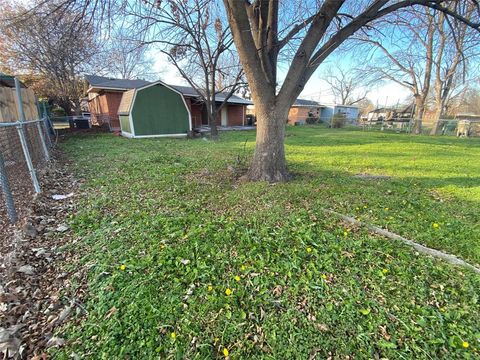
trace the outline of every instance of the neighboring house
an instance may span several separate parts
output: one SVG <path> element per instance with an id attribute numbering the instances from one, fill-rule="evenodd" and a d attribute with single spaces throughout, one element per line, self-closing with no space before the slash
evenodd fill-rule
<path id="1" fill-rule="evenodd" d="M 91 75 L 87 75 L 86 79 L 89 85 L 87 92 L 89 100 L 89 107 L 92 119 L 92 123 L 101 125 L 108 122 L 111 131 L 119 131 L 121 127 L 118 115 L 119 108 L 123 93 L 133 89 L 138 89 L 153 84 L 144 80 L 134 80 L 116 79 Z M 217 124 L 223 126 L 241 126 L 245 124 L 246 112 L 246 106 L 252 104 L 251 101 L 233 95 L 227 101 L 217 118 Z M 208 119 L 205 105 L 197 93 L 193 88 L 185 86 L 167 85 L 171 88 L 181 93 L 189 109 L 192 121 L 192 128 L 197 128 L 208 124 Z M 218 107 L 225 100 L 225 95 L 219 93 L 216 97 L 216 103 Z"/>
<path id="2" fill-rule="evenodd" d="M 107 124 L 111 131 L 120 131 L 120 122 L 117 114 L 123 93 L 129 90 L 144 86 L 150 83 L 142 79 L 130 80 L 118 79 L 92 75 L 86 75 L 85 78 L 88 84 L 88 88 L 87 92 L 88 98 L 88 106 L 91 116 L 91 122 L 95 125 L 102 125 Z"/>
<path id="3" fill-rule="evenodd" d="M 344 115 L 347 120 L 347 122 L 352 123 L 356 122 L 359 115 L 359 110 L 358 106 L 354 105 L 349 105 L 331 104 L 329 105 L 322 105 L 322 110 L 320 114 L 321 121 L 326 122 L 330 122 L 335 114 L 339 114 Z"/>
<path id="4" fill-rule="evenodd" d="M 367 121 L 370 122 L 380 122 L 384 121 L 388 119 L 392 116 L 395 111 L 395 109 L 382 107 L 383 108 L 378 108 L 373 110 L 368 113 L 367 117 Z"/>
<path id="5" fill-rule="evenodd" d="M 415 105 L 413 102 L 412 104 L 405 106 L 394 112 L 394 119 L 398 121 L 408 121 L 414 117 L 415 111 Z"/>
<path id="6" fill-rule="evenodd" d="M 166 136 L 186 136 L 188 132 L 192 130 L 192 122 L 191 111 L 182 93 L 176 89 L 160 81 L 139 88 L 130 90 L 124 93 L 119 108 L 118 113 L 120 121 L 122 135 L 126 137 L 136 138 Z"/>
<path id="7" fill-rule="evenodd" d="M 243 126 L 246 122 L 247 106 L 253 104 L 250 100 L 247 100 L 233 94 L 227 101 L 227 102 L 222 108 L 219 115 L 217 117 L 217 125 L 224 126 Z M 172 88 L 182 93 L 191 112 L 193 128 L 198 128 L 202 126 L 208 126 L 208 119 L 206 110 L 206 106 L 199 96 L 198 92 L 193 88 L 185 86 L 169 85 Z M 217 94 L 215 98 L 217 107 L 221 105 L 225 99 L 225 94 Z"/>
<path id="8" fill-rule="evenodd" d="M 301 99 L 297 99 L 291 107 L 289 111 L 288 118 L 288 124 L 295 125 L 296 123 L 305 124 L 308 117 L 309 118 L 319 118 L 323 106 L 317 102 L 312 100 Z"/>

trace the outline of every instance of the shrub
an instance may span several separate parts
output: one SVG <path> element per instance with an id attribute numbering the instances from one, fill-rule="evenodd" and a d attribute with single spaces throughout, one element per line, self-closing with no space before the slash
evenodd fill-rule
<path id="1" fill-rule="evenodd" d="M 337 113 L 332 118 L 331 123 L 331 127 L 334 128 L 341 128 L 345 126 L 346 122 L 346 118 L 345 114 Z"/>

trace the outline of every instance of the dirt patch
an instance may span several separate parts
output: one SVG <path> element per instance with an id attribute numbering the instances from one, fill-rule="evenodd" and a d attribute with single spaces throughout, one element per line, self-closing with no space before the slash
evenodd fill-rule
<path id="1" fill-rule="evenodd" d="M 48 347 L 63 345 L 63 340 L 53 336 L 55 328 L 60 325 L 75 311 L 81 311 L 80 303 L 83 296 L 83 288 L 77 284 L 83 284 L 84 270 L 64 272 L 64 264 L 70 264 L 77 261 L 77 255 L 65 246 L 75 242 L 70 234 L 67 219 L 75 210 L 75 202 L 78 191 L 79 183 L 67 169 L 67 162 L 57 152 L 48 166 L 38 174 L 41 182 L 42 194 L 24 198 L 18 207 L 19 221 L 14 225 L 4 223 L 0 230 L 0 303 L 0 357 L 5 358 L 24 359 L 28 358 L 39 359 L 49 358 L 45 352 Z M 62 200 L 54 200 L 52 196 L 56 194 L 72 194 Z"/>

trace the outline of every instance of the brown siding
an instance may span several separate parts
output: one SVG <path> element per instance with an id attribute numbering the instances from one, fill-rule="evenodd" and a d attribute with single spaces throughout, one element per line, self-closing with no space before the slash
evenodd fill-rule
<path id="1" fill-rule="evenodd" d="M 245 121 L 244 117 L 245 113 L 245 109 L 246 110 L 244 105 L 228 105 L 227 112 L 227 125 L 230 126 L 240 126 L 244 125 Z"/>
<path id="2" fill-rule="evenodd" d="M 90 98 L 89 104 L 89 108 L 91 115 L 91 119 L 93 124 L 98 125 L 109 124 L 112 131 L 116 131 L 120 130 L 120 125 L 118 115 L 117 115 L 123 92 L 106 92 L 101 94 L 93 94 Z"/>
<path id="3" fill-rule="evenodd" d="M 304 122 L 308 116 L 309 111 L 311 110 L 310 108 L 300 107 L 292 107 L 289 112 L 288 117 L 288 123 L 294 126 L 295 122 L 302 121 Z"/>
<path id="4" fill-rule="evenodd" d="M 195 103 L 192 103 L 192 102 L 191 98 L 185 96 L 185 100 L 190 111 L 192 119 L 192 127 L 195 128 L 202 126 L 202 122 L 204 115 L 202 109 L 203 111 L 203 105 Z M 204 121 L 204 123 L 209 123 L 206 121 Z"/>

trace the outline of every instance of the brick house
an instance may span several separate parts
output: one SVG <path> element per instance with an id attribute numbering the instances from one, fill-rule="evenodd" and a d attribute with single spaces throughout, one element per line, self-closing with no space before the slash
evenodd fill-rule
<path id="1" fill-rule="evenodd" d="M 320 118 L 321 109 L 324 107 L 315 101 L 302 99 L 297 99 L 291 107 L 289 111 L 288 118 L 288 124 L 293 125 L 297 123 L 306 123 L 306 118 L 310 117 Z"/>
<path id="2" fill-rule="evenodd" d="M 138 79 L 134 80 L 118 79 L 111 78 L 92 75 L 86 75 L 85 78 L 88 84 L 88 100 L 92 123 L 96 125 L 108 124 L 111 131 L 120 131 L 120 125 L 118 111 L 123 94 L 128 90 L 137 89 L 152 84 L 146 81 Z M 217 124 L 221 126 L 240 126 L 245 125 L 246 117 L 246 106 L 252 104 L 252 102 L 234 95 L 228 99 L 227 103 L 222 109 L 217 119 Z M 185 86 L 169 85 L 173 88 L 180 92 L 183 96 L 192 116 L 192 125 L 194 129 L 208 124 L 208 120 L 205 105 L 201 100 L 195 89 Z M 225 98 L 221 93 L 216 96 L 217 105 L 221 104 Z"/>
<path id="3" fill-rule="evenodd" d="M 87 95 L 88 97 L 88 106 L 91 116 L 92 125 L 107 125 L 111 131 L 120 131 L 120 122 L 117 114 L 123 93 L 128 90 L 144 86 L 150 83 L 141 79 L 131 80 L 116 79 L 93 75 L 86 75 L 85 78 L 88 85 Z"/>

